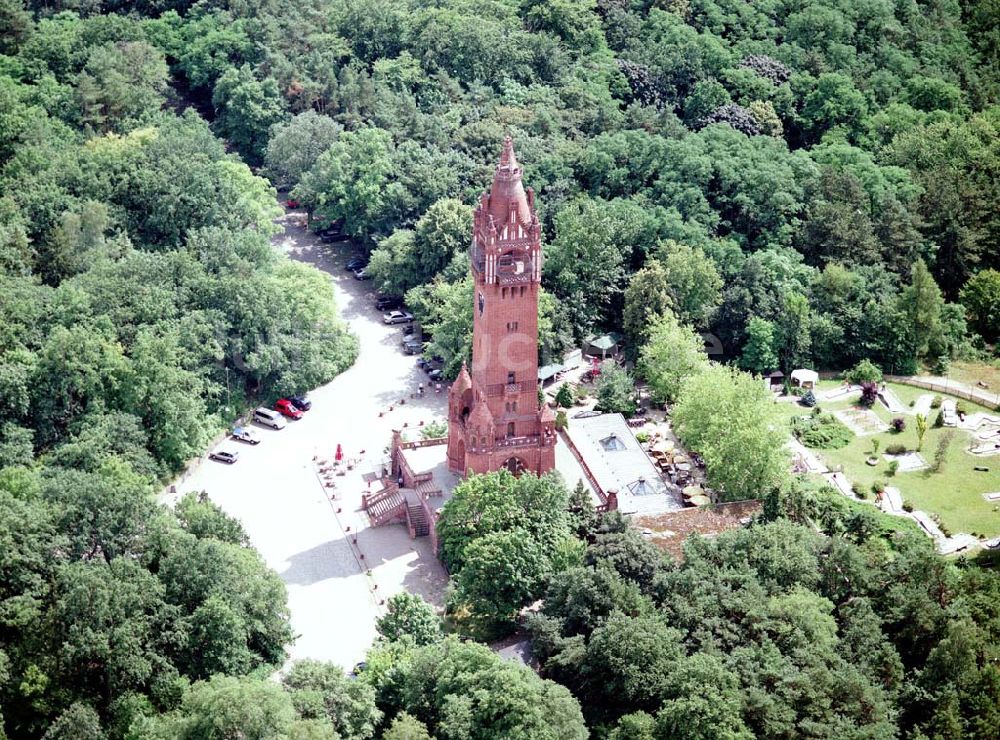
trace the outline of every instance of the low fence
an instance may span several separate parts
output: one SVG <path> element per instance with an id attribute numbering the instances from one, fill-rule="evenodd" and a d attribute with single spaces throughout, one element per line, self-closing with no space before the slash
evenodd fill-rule
<path id="1" fill-rule="evenodd" d="M 583 457 L 565 430 L 559 430 L 560 436 L 579 464 L 590 484 L 603 503 L 597 510 L 605 510 L 607 506 L 608 497 L 606 493 L 599 484 Z"/>
<path id="2" fill-rule="evenodd" d="M 910 376 L 903 376 L 885 375 L 884 379 L 888 381 L 908 385 L 943 394 L 959 397 L 993 409 L 1000 410 L 1000 394 L 995 394 L 971 388 L 963 384 L 928 380 Z"/>
<path id="3" fill-rule="evenodd" d="M 412 449 L 445 444 L 448 442 L 448 437 L 438 437 L 434 438 L 403 442 L 400 443 L 400 448 L 405 449 Z"/>

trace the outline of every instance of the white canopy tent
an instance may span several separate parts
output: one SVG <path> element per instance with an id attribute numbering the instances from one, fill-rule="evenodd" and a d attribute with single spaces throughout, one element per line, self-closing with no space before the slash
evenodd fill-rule
<path id="1" fill-rule="evenodd" d="M 796 369 L 791 372 L 791 380 L 793 384 L 803 388 L 813 389 L 818 381 L 818 372 L 808 369 Z"/>

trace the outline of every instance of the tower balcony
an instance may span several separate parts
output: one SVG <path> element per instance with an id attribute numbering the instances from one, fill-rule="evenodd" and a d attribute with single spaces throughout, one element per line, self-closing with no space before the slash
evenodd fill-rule
<path id="1" fill-rule="evenodd" d="M 495 441 L 495 448 L 502 449 L 545 447 L 555 443 L 556 436 L 553 434 L 541 434 L 537 435 L 531 435 L 501 438 Z"/>
<path id="2" fill-rule="evenodd" d="M 496 448 L 521 448 L 536 447 L 540 445 L 541 435 L 528 435 L 526 436 L 501 438 L 495 441 Z"/>
<path id="3" fill-rule="evenodd" d="M 527 381 L 503 384 L 491 384 L 486 386 L 486 394 L 489 396 L 499 396 L 507 394 L 512 394 L 532 390 L 536 387 L 537 383 L 531 383 Z"/>

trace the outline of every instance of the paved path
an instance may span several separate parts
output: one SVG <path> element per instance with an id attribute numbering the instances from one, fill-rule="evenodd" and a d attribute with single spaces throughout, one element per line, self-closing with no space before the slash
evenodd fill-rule
<path id="1" fill-rule="evenodd" d="M 440 605 L 447 577 L 430 550 L 428 537 L 410 541 L 405 527 L 394 525 L 370 529 L 360 508 L 360 497 L 366 486 L 361 474 L 372 470 L 384 456 L 393 428 L 443 417 L 447 395 L 430 393 L 419 399 L 408 398 L 424 376 L 400 350 L 401 328 L 384 326 L 373 306 L 371 282 L 356 282 L 342 267 L 349 255 L 346 249 L 322 245 L 298 224 L 299 218 L 287 215 L 278 222 L 286 228 L 272 242 L 295 259 L 308 262 L 331 274 L 338 307 L 361 343 L 357 363 L 328 384 L 309 393 L 314 405 L 301 421 L 292 421 L 281 431 L 258 429 L 263 441 L 256 448 L 227 441 L 219 446 L 240 451 L 240 460 L 232 467 L 208 461 L 196 464 L 176 486 L 178 494 L 164 497 L 168 502 L 188 491 L 206 490 L 212 500 L 243 523 L 255 548 L 287 584 L 292 626 L 297 637 L 290 649 L 291 659 L 310 658 L 332 661 L 348 669 L 362 659 L 375 636 L 374 623 L 381 610 L 379 602 L 404 588 Z M 361 457 L 361 465 L 337 481 L 337 500 L 330 500 L 317 475 L 314 456 L 331 458 L 339 442 L 347 458 Z M 404 396 L 408 402 L 379 419 L 378 411 L 398 402 Z"/>

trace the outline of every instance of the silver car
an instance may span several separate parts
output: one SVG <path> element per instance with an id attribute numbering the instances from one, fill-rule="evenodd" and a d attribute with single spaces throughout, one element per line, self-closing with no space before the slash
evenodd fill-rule
<path id="1" fill-rule="evenodd" d="M 384 313 L 383 316 L 383 322 L 390 325 L 393 324 L 408 323 L 413 321 L 413 315 L 405 311 L 395 310 Z"/>

